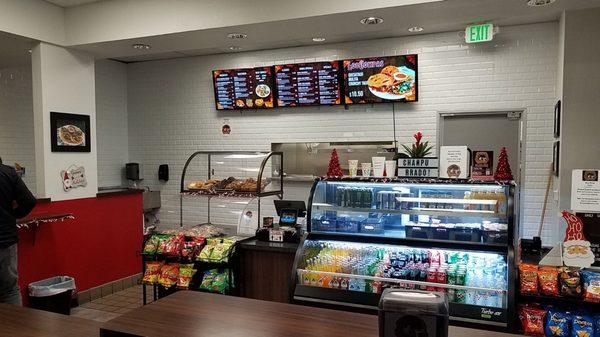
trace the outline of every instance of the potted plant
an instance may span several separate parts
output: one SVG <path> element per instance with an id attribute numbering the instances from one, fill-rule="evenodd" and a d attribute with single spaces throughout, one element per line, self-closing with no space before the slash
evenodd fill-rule
<path id="1" fill-rule="evenodd" d="M 437 158 L 428 158 L 427 156 L 431 154 L 433 146 L 429 145 L 429 141 L 422 142 L 423 134 L 419 131 L 413 135 L 415 142 L 410 145 L 401 145 L 404 151 L 399 153 L 397 149 L 394 159 L 398 161 L 398 176 L 403 177 L 438 177 L 438 163 Z"/>

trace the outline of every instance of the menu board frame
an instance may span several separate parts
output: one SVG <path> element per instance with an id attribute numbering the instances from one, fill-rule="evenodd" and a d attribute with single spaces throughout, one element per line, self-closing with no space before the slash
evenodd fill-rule
<path id="1" fill-rule="evenodd" d="M 341 60 L 333 60 L 329 61 L 321 61 L 311 62 L 293 63 L 279 64 L 272 66 L 274 67 L 273 72 L 274 82 L 275 98 L 276 106 L 279 108 L 293 108 L 298 107 L 321 106 L 333 106 L 344 105 L 344 90 L 343 86 L 344 80 L 343 65 Z M 279 85 L 277 75 L 277 67 L 295 66 L 298 67 L 317 64 L 331 64 L 333 63 L 337 64 L 337 70 L 338 68 L 337 77 L 338 83 L 337 88 L 339 96 L 339 103 L 327 104 L 321 104 L 320 102 L 310 103 L 302 103 L 296 102 L 296 105 L 279 105 Z"/>
<path id="2" fill-rule="evenodd" d="M 418 68 L 419 64 L 418 59 L 418 54 L 406 54 L 404 55 L 398 55 L 375 57 L 370 57 L 347 59 L 342 60 L 343 80 L 343 88 L 344 100 L 343 104 L 347 105 L 368 104 L 391 103 L 411 103 L 418 102 L 419 96 L 419 74 Z M 414 71 L 414 82 L 415 98 L 414 100 L 398 99 L 399 100 L 385 99 L 380 97 L 376 100 L 367 100 L 355 102 L 349 97 L 350 87 L 348 84 L 348 75 L 347 62 L 358 62 L 362 60 L 367 62 L 372 61 L 378 61 L 383 60 L 384 65 L 399 64 L 399 62 L 388 62 L 389 59 L 397 59 L 402 58 L 407 59 L 410 57 L 414 57 L 414 69 L 409 69 Z M 372 92 L 371 90 L 371 95 L 377 95 Z"/>
<path id="3" fill-rule="evenodd" d="M 265 66 L 263 67 L 250 67 L 244 68 L 222 69 L 217 69 L 212 71 L 211 73 L 213 85 L 213 91 L 215 103 L 215 109 L 219 111 L 252 110 L 259 109 L 263 110 L 263 109 L 267 110 L 276 108 L 276 100 L 275 83 L 274 70 L 275 70 L 273 66 Z M 235 106 L 235 97 L 234 100 L 234 104 L 233 108 L 219 108 L 219 103 L 217 85 L 215 73 L 218 72 L 240 72 L 244 71 L 251 70 L 255 71 L 256 69 L 269 70 L 269 73 L 267 77 L 268 84 L 271 90 L 270 95 L 273 101 L 272 106 L 267 106 L 267 104 L 260 106 L 256 106 L 250 107 L 246 106 L 242 107 Z"/>

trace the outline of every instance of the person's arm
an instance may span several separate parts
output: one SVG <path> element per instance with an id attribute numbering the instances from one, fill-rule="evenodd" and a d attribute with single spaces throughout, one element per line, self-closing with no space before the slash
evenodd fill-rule
<path id="1" fill-rule="evenodd" d="M 12 216 L 18 219 L 22 218 L 28 215 L 32 211 L 35 206 L 37 201 L 36 199 L 27 187 L 21 178 L 17 176 L 15 183 L 15 200 L 17 205 L 12 211 Z"/>

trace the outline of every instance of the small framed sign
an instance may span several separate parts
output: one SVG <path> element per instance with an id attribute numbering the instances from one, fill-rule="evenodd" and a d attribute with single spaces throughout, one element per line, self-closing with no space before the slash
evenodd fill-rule
<path id="1" fill-rule="evenodd" d="M 51 112 L 50 115 L 50 120 L 51 148 L 52 152 L 91 152 L 91 133 L 90 116 L 88 115 L 69 114 L 65 113 Z"/>
<path id="2" fill-rule="evenodd" d="M 554 108 L 554 137 L 559 139 L 560 135 L 561 117 L 561 100 L 558 100 Z"/>
<path id="3" fill-rule="evenodd" d="M 560 141 L 555 141 L 553 145 L 553 171 L 555 176 L 557 177 L 559 176 L 559 172 L 560 166 L 559 167 L 560 159 Z"/>

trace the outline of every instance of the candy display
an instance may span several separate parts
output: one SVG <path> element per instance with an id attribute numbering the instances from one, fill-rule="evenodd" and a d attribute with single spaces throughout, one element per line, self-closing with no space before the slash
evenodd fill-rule
<path id="1" fill-rule="evenodd" d="M 562 267 L 559 269 L 559 273 L 560 295 L 568 297 L 581 297 L 583 292 L 582 290 L 581 279 L 579 270 L 573 268 L 567 267 Z"/>
<path id="2" fill-rule="evenodd" d="M 519 264 L 520 286 L 520 292 L 523 294 L 537 294 L 538 290 L 538 266 L 530 264 Z"/>
<path id="3" fill-rule="evenodd" d="M 504 257 L 494 253 L 472 253 L 382 245 L 343 243 L 345 242 L 306 241 L 302 270 L 299 276 L 301 284 L 319 287 L 334 288 L 363 292 L 380 293 L 384 285 L 412 289 L 446 291 L 450 301 L 468 304 L 492 307 L 504 307 L 505 297 L 503 290 L 507 289 L 507 266 Z M 342 277 L 318 272 L 323 272 L 369 276 L 388 279 L 390 281 L 362 278 Z M 467 286 L 481 288 L 496 289 L 499 291 L 475 291 L 453 288 L 448 286 Z"/>
<path id="4" fill-rule="evenodd" d="M 538 273 L 539 289 L 541 294 L 549 296 L 559 296 L 558 281 L 558 268 L 549 266 L 539 267 Z"/>
<path id="5" fill-rule="evenodd" d="M 543 309 L 538 307 L 525 305 L 520 305 L 518 311 L 518 315 L 524 334 L 528 335 L 537 336 L 545 336 L 544 321 L 545 316 L 547 313 L 547 311 Z"/>
<path id="6" fill-rule="evenodd" d="M 145 272 L 143 278 L 143 282 L 146 284 L 156 284 L 158 281 L 158 279 L 162 265 L 162 262 L 154 261 L 150 261 L 152 262 L 147 262 L 146 265 Z"/>
<path id="7" fill-rule="evenodd" d="M 589 271 L 582 271 L 581 273 L 583 280 L 583 295 L 584 301 L 591 302 L 600 303 L 600 274 Z"/>

